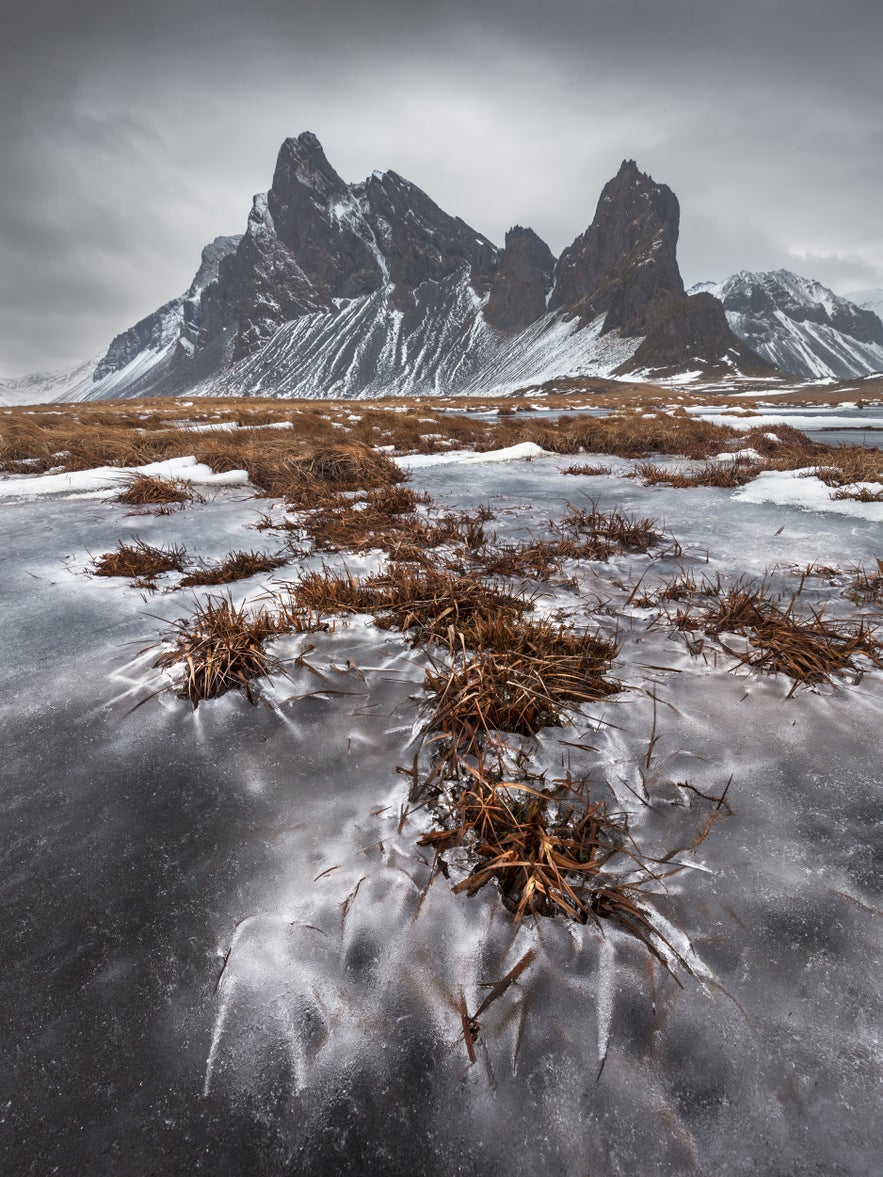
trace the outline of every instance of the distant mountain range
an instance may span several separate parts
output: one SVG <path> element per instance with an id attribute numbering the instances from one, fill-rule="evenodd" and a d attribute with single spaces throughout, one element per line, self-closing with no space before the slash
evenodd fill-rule
<path id="1" fill-rule="evenodd" d="M 117 337 L 86 380 L 65 395 L 80 398 L 171 394 L 250 393 L 307 397 L 500 391 L 561 376 L 768 373 L 770 367 L 732 334 L 720 303 L 706 293 L 687 296 L 676 261 L 680 209 L 674 193 L 626 161 L 602 192 L 592 224 L 557 259 L 531 228 L 513 227 L 501 249 L 460 219 L 444 212 L 424 192 L 394 172 L 376 172 L 359 184 L 346 184 L 330 165 L 316 136 L 306 133 L 282 143 L 270 191 L 256 197 L 243 236 L 218 238 L 203 251 L 202 263 L 190 288 Z"/>
<path id="2" fill-rule="evenodd" d="M 703 283 L 686 293 L 676 259 L 680 209 L 675 194 L 627 160 L 602 191 L 591 225 L 557 258 L 532 229 L 515 226 L 501 249 L 393 171 L 375 172 L 361 183 L 347 184 L 330 165 L 316 136 L 307 132 L 283 142 L 269 192 L 256 196 L 243 235 L 217 238 L 203 250 L 200 266 L 189 288 L 116 337 L 101 358 L 67 373 L 0 381 L 0 401 L 103 398 L 154 395 L 252 394 L 307 397 L 504 391 L 561 377 L 616 376 L 645 378 L 761 376 L 852 377 L 883 369 L 883 325 L 877 315 L 883 292 L 868 290 L 862 307 L 788 271 L 737 274 L 721 283 Z"/>
<path id="3" fill-rule="evenodd" d="M 883 289 L 877 288 L 872 288 L 850 292 L 845 297 L 860 308 L 871 311 L 883 320 Z"/>
<path id="4" fill-rule="evenodd" d="M 693 292 L 706 291 L 722 301 L 731 329 L 758 354 L 783 371 L 810 378 L 831 377 L 846 379 L 883 370 L 883 323 L 873 309 L 883 304 L 883 292 L 866 291 L 867 303 L 856 305 L 856 295 L 849 299 L 838 296 L 819 283 L 785 270 L 757 273 L 742 271 L 720 283 L 704 283 L 692 288 Z M 874 295 L 880 296 L 875 304 Z"/>

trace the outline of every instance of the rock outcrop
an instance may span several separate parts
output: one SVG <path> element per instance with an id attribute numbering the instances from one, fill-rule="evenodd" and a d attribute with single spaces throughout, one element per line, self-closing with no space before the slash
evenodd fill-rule
<path id="1" fill-rule="evenodd" d="M 505 247 L 499 257 L 484 314 L 487 323 L 504 331 L 515 332 L 523 329 L 546 313 L 548 296 L 553 284 L 555 259 L 548 245 L 531 229 L 516 226 L 506 233 Z"/>

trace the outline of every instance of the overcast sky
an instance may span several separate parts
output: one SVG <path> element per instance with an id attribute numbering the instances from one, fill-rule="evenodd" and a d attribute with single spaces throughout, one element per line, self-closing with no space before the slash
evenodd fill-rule
<path id="1" fill-rule="evenodd" d="M 0 374 L 62 367 L 103 351 L 112 336 L 188 286 L 206 240 L 243 229 L 253 193 L 268 188 L 281 139 L 312 129 L 343 178 L 357 181 L 376 168 L 393 168 L 424 188 L 437 203 L 498 242 L 513 223 L 530 224 L 558 252 L 590 222 L 601 187 L 626 156 L 675 190 L 681 202 L 680 262 L 687 284 L 744 269 L 791 268 L 843 291 L 883 285 L 883 87 L 880 82 L 883 10 L 879 0 L 410 0 L 0 0 Z"/>

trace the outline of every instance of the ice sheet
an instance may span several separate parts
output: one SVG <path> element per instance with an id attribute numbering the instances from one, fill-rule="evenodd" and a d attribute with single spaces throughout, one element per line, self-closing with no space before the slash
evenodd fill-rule
<path id="1" fill-rule="evenodd" d="M 560 473 L 568 459 L 525 462 L 446 464 L 414 470 L 413 483 L 450 508 L 490 503 L 500 538 L 527 538 L 573 502 L 660 516 L 685 546 L 681 557 L 614 556 L 607 565 L 570 568 L 536 603 L 617 632 L 623 650 L 615 671 L 632 689 L 574 714 L 573 726 L 543 731 L 530 753 L 552 778 L 568 767 L 629 810 L 634 838 L 660 852 L 688 843 L 709 809 L 678 781 L 715 794 L 729 781 L 734 816 L 719 822 L 654 906 L 691 941 L 720 989 L 684 977 L 682 990 L 625 933 L 551 921 L 515 928 L 489 887 L 468 901 L 439 877 L 422 898 L 431 865 L 416 845 L 426 814 L 400 821 L 420 711 L 424 656 L 361 618 L 330 633 L 280 640 L 289 675 L 272 680 L 259 707 L 229 695 L 193 710 L 164 691 L 150 650 L 168 620 L 186 613 L 191 594 L 141 595 L 125 583 L 86 576 L 89 556 L 132 534 L 211 557 L 269 539 L 247 528 L 268 505 L 232 489 L 168 517 L 131 517 L 119 504 L 45 497 L 3 504 L 0 591 L 4 603 L 0 709 L 5 758 L 0 908 L 5 946 L 0 995 L 13 1049 L 4 1056 L 2 1171 L 64 1172 L 456 1174 L 764 1175 L 831 1174 L 866 1177 L 883 1149 L 879 1118 L 879 747 L 883 700 L 880 672 L 787 697 L 789 682 L 738 671 L 721 649 L 697 658 L 635 606 L 622 613 L 626 584 L 643 573 L 648 588 L 684 565 L 700 576 L 757 574 L 779 562 L 778 584 L 798 584 L 786 565 L 871 563 L 881 550 L 878 523 L 831 514 L 811 515 L 789 503 L 752 503 L 719 489 L 648 488 L 613 477 L 577 478 Z M 461 993 L 471 1010 L 529 948 L 538 955 L 513 989 L 483 1016 L 475 1066 L 468 1063 L 458 1011 Z M 836 585 L 808 581 L 812 600 L 852 616 Z M 258 600 L 271 577 L 233 587 L 235 599 Z M 371 558 L 345 557 L 354 573 L 372 565 Z"/>

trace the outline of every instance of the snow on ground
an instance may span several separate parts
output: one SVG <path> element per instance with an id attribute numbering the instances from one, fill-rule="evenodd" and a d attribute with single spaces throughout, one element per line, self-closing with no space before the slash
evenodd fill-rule
<path id="1" fill-rule="evenodd" d="M 263 706 L 231 694 L 193 709 L 164 690 L 152 647 L 170 620 L 187 613 L 195 594 L 169 591 L 145 598 L 125 582 L 86 576 L 89 558 L 131 535 L 212 559 L 235 547 L 274 547 L 273 534 L 248 530 L 268 505 L 231 488 L 171 516 L 132 517 L 118 504 L 46 495 L 6 499 L 1 515 L 4 654 L 0 667 L 0 721 L 5 749 L 3 870 L 0 881 L 4 950 L 0 995 L 9 1034 L 0 1157 L 2 1171 L 425 1174 L 683 1177 L 687 1174 L 866 1177 L 883 1149 L 878 1110 L 880 898 L 874 831 L 881 781 L 877 738 L 883 718 L 883 675 L 875 670 L 787 698 L 790 682 L 734 668 L 734 657 L 710 643 L 698 658 L 625 596 L 641 574 L 647 589 L 684 567 L 697 576 L 757 576 L 778 563 L 773 582 L 787 592 L 808 564 L 872 566 L 881 553 L 878 523 L 718 489 L 647 488 L 620 478 L 563 476 L 567 459 L 493 461 L 488 457 L 413 467 L 412 485 L 451 509 L 490 504 L 499 539 L 528 539 L 575 502 L 661 517 L 684 547 L 680 556 L 614 556 L 608 565 L 569 566 L 559 581 L 535 589 L 538 608 L 617 633 L 622 652 L 614 670 L 630 689 L 574 712 L 572 727 L 544 730 L 529 750 L 550 781 L 569 770 L 628 813 L 634 839 L 661 854 L 690 842 L 709 816 L 708 804 L 679 781 L 714 796 L 728 783 L 733 816 L 720 820 L 652 905 L 682 931 L 719 988 L 682 976 L 683 990 L 624 932 L 548 920 L 515 928 L 490 887 L 466 900 L 440 875 L 426 891 L 432 861 L 416 846 L 426 815 L 402 816 L 421 713 L 424 655 L 363 619 L 276 643 L 289 671 L 265 686 Z M 461 1035 L 460 996 L 472 1010 L 529 949 L 537 958 L 483 1017 L 473 1066 Z M 835 581 L 807 579 L 804 592 L 838 616 L 856 616 Z M 295 559 L 272 575 L 230 587 L 234 600 L 251 599 L 298 569 Z M 326 557 L 356 574 L 378 563 L 371 555 Z"/>
<path id="2" fill-rule="evenodd" d="M 762 472 L 751 482 L 734 492 L 734 499 L 750 503 L 770 503 L 797 508 L 806 511 L 831 513 L 883 524 L 883 502 L 876 503 L 832 498 L 832 489 L 815 476 L 816 467 L 809 467 L 801 470 Z M 850 491 L 860 491 L 864 488 L 875 494 L 883 491 L 883 485 L 876 483 L 850 483 Z"/>
<path id="3" fill-rule="evenodd" d="M 247 471 L 239 470 L 214 473 L 209 466 L 198 462 L 194 456 L 186 456 L 133 467 L 101 467 L 85 470 L 35 476 L 15 475 L 0 477 L 0 499 L 23 499 L 53 495 L 110 497 L 134 476 L 139 474 L 176 479 L 207 487 L 248 485 Z"/>
<path id="4" fill-rule="evenodd" d="M 496 450 L 479 453 L 469 450 L 450 451 L 436 454 L 416 454 L 400 456 L 395 459 L 402 468 L 408 470 L 422 469 L 440 465 L 484 465 L 502 462 L 530 460 L 535 457 L 549 456 L 540 446 L 532 442 L 524 442 Z"/>

